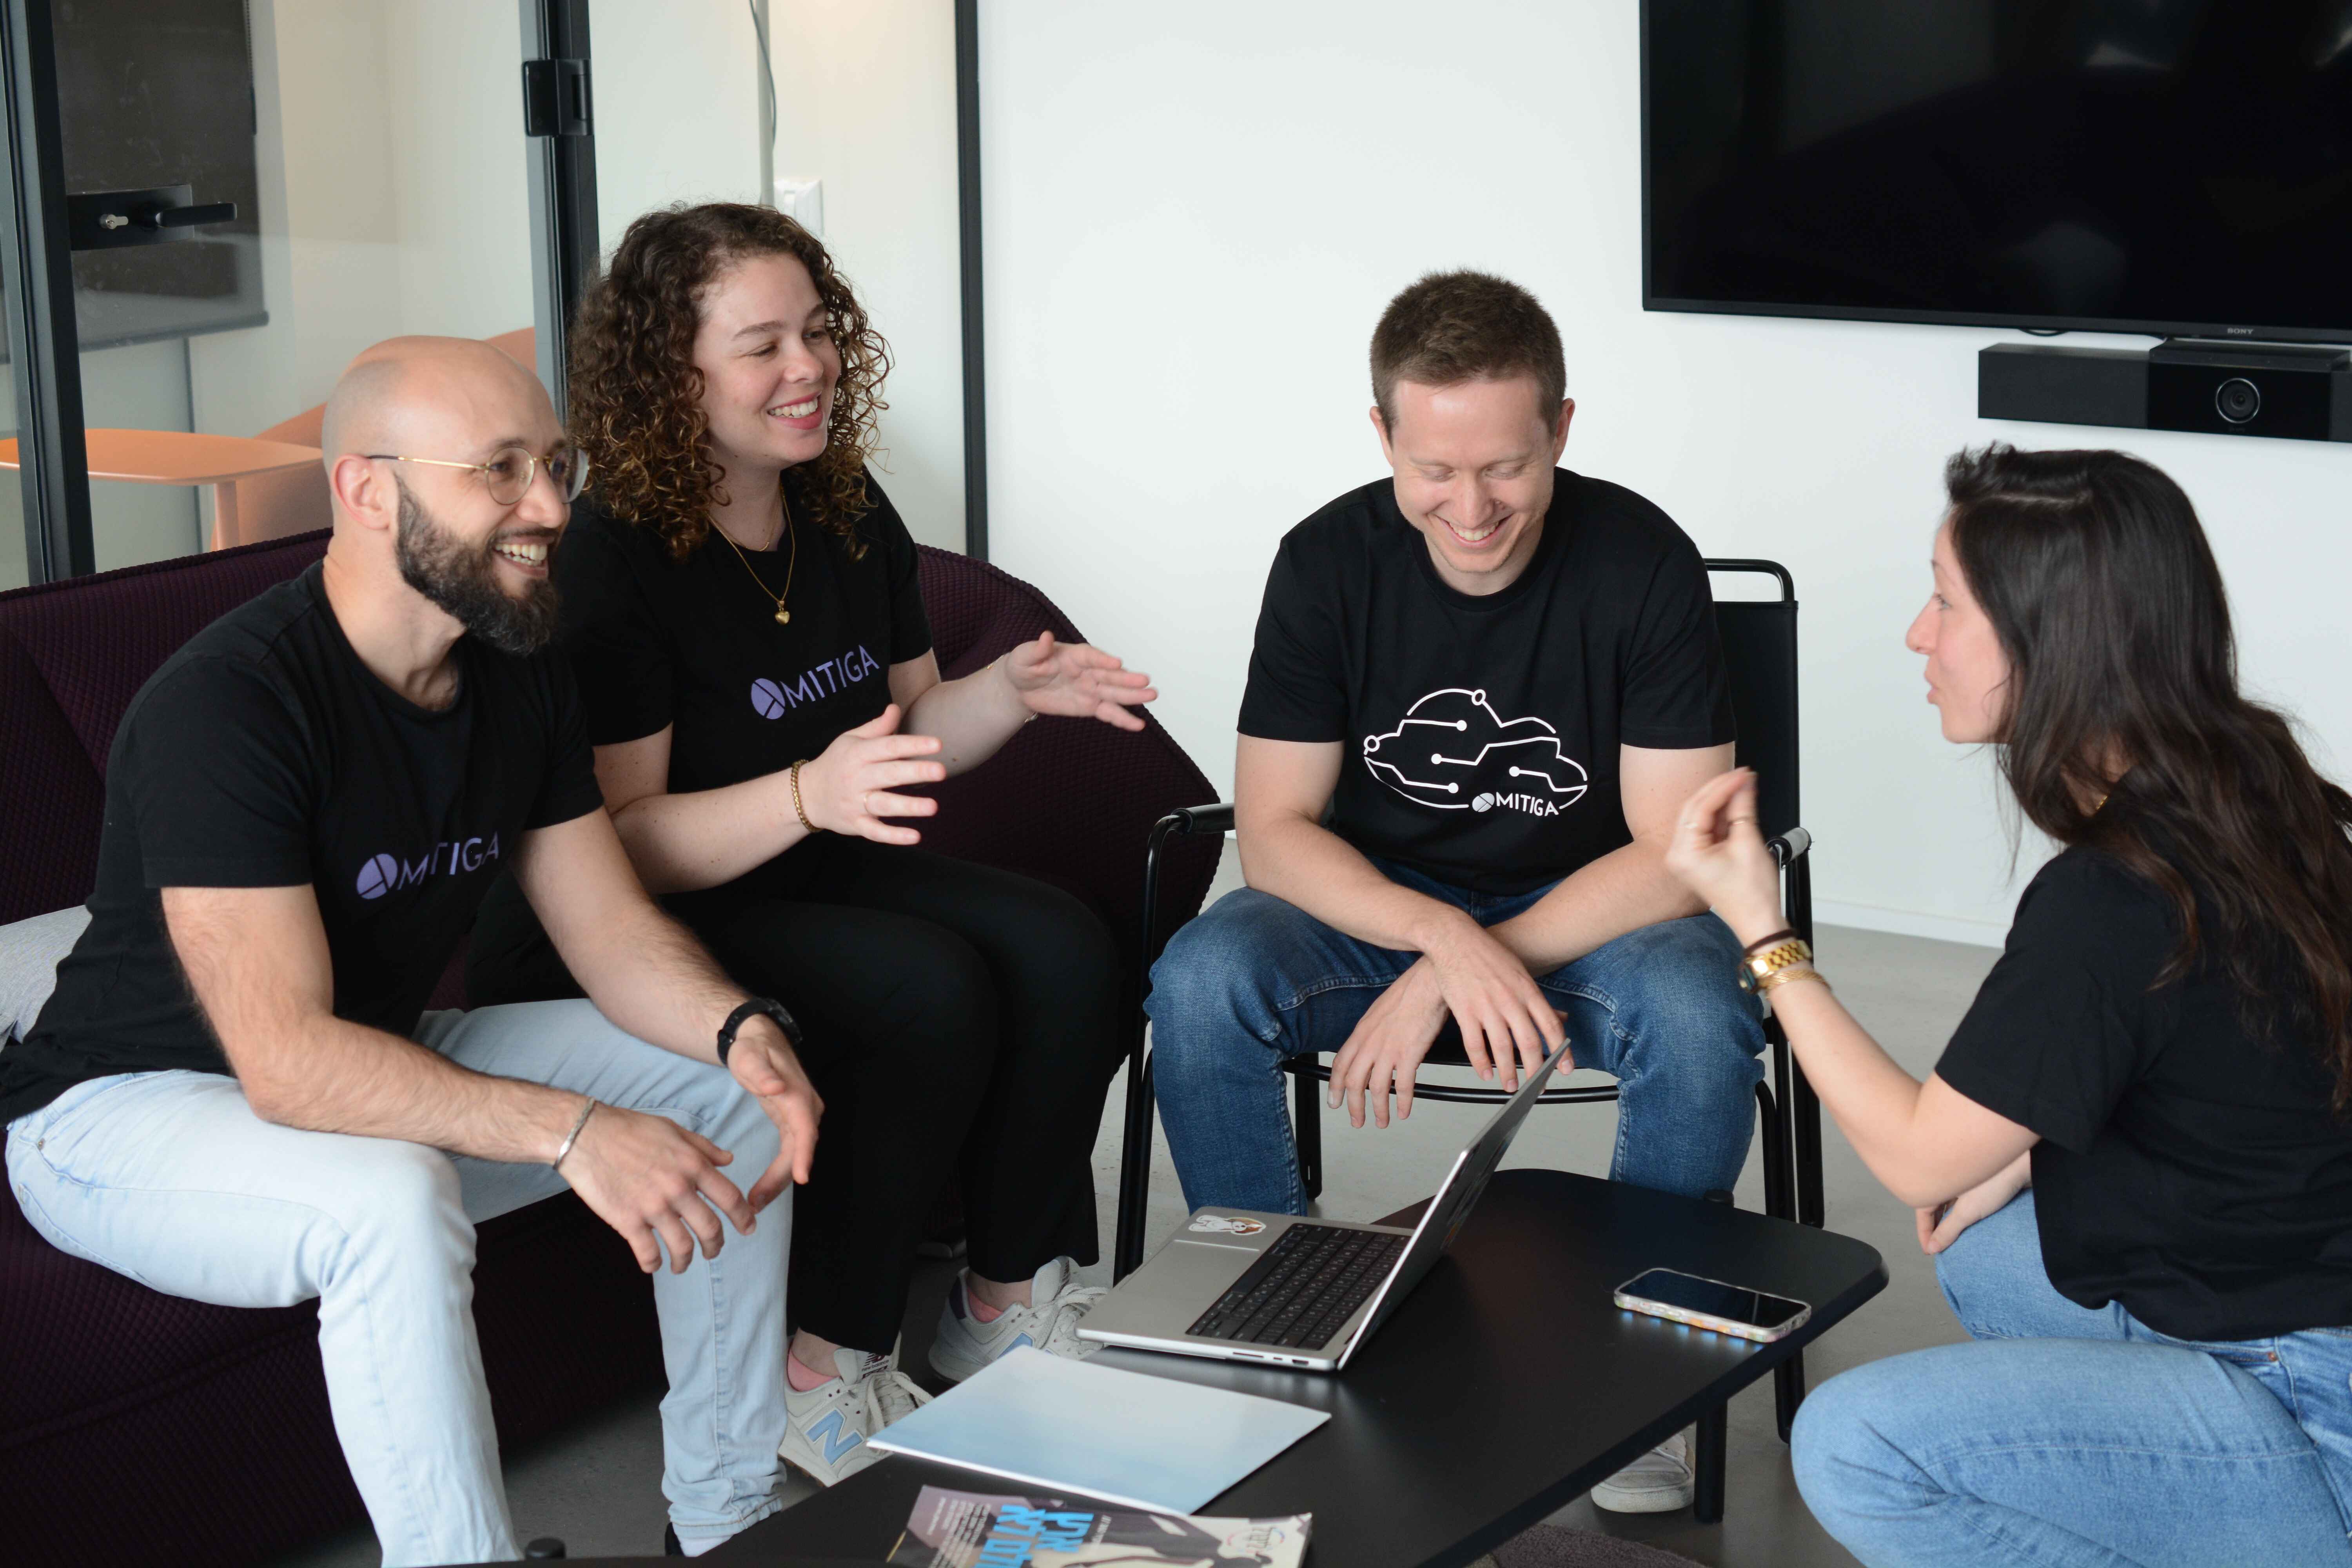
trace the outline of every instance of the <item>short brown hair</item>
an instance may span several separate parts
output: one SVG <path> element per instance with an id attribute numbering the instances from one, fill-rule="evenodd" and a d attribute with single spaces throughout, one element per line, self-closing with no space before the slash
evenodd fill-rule
<path id="1" fill-rule="evenodd" d="M 1436 387 L 1528 374 L 1537 381 L 1542 416 L 1549 426 L 1566 395 L 1564 353 L 1555 321 L 1528 290 L 1506 279 L 1471 269 L 1428 274 L 1399 293 L 1386 307 L 1371 338 L 1370 364 L 1373 395 L 1384 424 L 1394 427 L 1394 385 L 1401 378 Z"/>
<path id="2" fill-rule="evenodd" d="M 829 315 L 829 331 L 842 362 L 823 454 L 791 471 L 793 501 L 844 540 L 853 558 L 864 550 L 854 531 L 858 517 L 869 507 L 864 468 L 875 447 L 880 387 L 891 364 L 888 349 L 819 239 L 778 210 L 742 204 L 715 203 L 659 208 L 635 218 L 577 308 L 572 332 L 568 424 L 589 459 L 600 499 L 615 518 L 652 529 L 681 562 L 703 542 L 721 476 L 710 455 L 701 374 L 692 363 L 702 293 L 727 267 L 749 258 L 788 254 L 803 263 Z"/>

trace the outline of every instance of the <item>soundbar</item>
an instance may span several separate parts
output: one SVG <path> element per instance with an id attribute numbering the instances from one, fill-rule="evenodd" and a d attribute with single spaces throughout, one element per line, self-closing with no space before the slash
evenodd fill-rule
<path id="1" fill-rule="evenodd" d="M 2352 351 L 2331 347 L 2259 346 L 2181 340 L 2141 351 L 2018 344 L 1990 345 L 1979 352 L 1979 417 L 2352 443 Z"/>

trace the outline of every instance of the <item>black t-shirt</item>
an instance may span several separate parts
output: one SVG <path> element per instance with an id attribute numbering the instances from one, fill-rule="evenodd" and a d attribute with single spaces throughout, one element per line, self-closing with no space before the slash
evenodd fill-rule
<path id="1" fill-rule="evenodd" d="M 2330 1079 L 2316 1052 L 2282 1027 L 2273 1044 L 2248 1037 L 2234 992 L 2208 951 L 2189 976 L 2152 989 L 2179 935 L 2168 900 L 2107 856 L 2077 847 L 2056 856 L 2029 884 L 1999 960 L 1936 1069 L 1955 1090 L 2041 1135 L 2031 1157 L 2042 1257 L 2052 1283 L 2066 1298 L 2094 1310 L 2116 1300 L 2156 1330 L 2185 1339 L 2239 1340 L 2352 1322 L 2352 1128 L 2329 1113 Z"/>
<path id="2" fill-rule="evenodd" d="M 75 1083 L 116 1073 L 170 1069 L 231 1070 L 191 994 L 163 925 L 159 890 L 167 887 L 248 888 L 312 885 L 330 948 L 336 1016 L 398 1034 L 410 1034 L 482 898 L 527 830 L 572 819 L 602 806 L 571 674 L 553 654 L 513 658 L 464 637 L 456 647 L 459 691 L 449 709 L 427 711 L 395 694 L 369 671 L 344 639 L 314 566 L 213 623 L 160 667 L 126 710 L 111 747 L 91 923 L 58 971 L 57 989 L 26 1038 L 0 1057 L 0 1122 L 38 1108 Z"/>
<path id="3" fill-rule="evenodd" d="M 1289 531 L 1266 584 L 1238 728 L 1243 735 L 1289 742 L 1344 742 L 1346 753 L 1328 825 L 1350 844 L 1455 886 L 1502 895 L 1530 891 L 1629 843 L 1619 781 L 1619 748 L 1700 749 L 1734 740 L 1729 695 L 1703 561 L 1690 540 L 1658 508 L 1624 488 L 1560 469 L 1537 551 L 1517 579 L 1493 595 L 1465 595 L 1441 581 L 1423 539 L 1399 512 L 1391 479 L 1345 494 Z"/>
<path id="4" fill-rule="evenodd" d="M 795 498 L 796 566 L 790 549 L 738 553 L 714 529 L 684 562 L 675 561 L 655 531 L 613 518 L 591 500 L 577 506 L 553 569 L 564 606 L 562 638 L 572 658 L 594 746 L 637 740 L 673 725 L 668 788 L 681 794 L 733 784 L 819 754 L 838 734 L 877 717 L 889 702 L 887 668 L 928 652 L 932 640 L 919 590 L 917 549 L 898 515 L 868 476 L 870 508 L 855 525 L 865 552 L 852 561 L 843 537 L 808 519 Z M 783 593 L 790 567 L 789 624 L 776 623 L 774 598 L 760 585 Z"/>

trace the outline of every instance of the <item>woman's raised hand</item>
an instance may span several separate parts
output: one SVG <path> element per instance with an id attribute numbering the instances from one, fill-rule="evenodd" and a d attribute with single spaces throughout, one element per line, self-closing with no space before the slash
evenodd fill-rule
<path id="1" fill-rule="evenodd" d="M 1755 774 L 1748 769 L 1734 769 L 1702 784 L 1682 806 L 1664 860 L 1669 870 L 1695 894 L 1706 901 L 1745 943 L 1782 930 L 1786 923 L 1780 905 L 1779 871 L 1759 833 Z"/>
<path id="2" fill-rule="evenodd" d="M 1127 708 L 1157 699 L 1148 675 L 1126 670 L 1118 658 L 1086 644 L 1059 644 L 1049 630 L 1008 652 L 1003 662 L 1005 676 L 1032 713 L 1094 718 L 1129 731 L 1142 731 L 1144 721 Z"/>
<path id="3" fill-rule="evenodd" d="M 902 785 L 938 783 L 947 777 L 944 765 L 934 759 L 941 745 L 935 736 L 898 733 L 903 711 L 894 703 L 873 720 L 836 737 L 820 756 L 802 765 L 800 772 L 801 804 L 810 822 L 817 828 L 907 847 L 920 842 L 917 830 L 887 823 L 885 817 L 927 816 L 936 813 L 939 804 L 932 798 L 891 793 Z"/>

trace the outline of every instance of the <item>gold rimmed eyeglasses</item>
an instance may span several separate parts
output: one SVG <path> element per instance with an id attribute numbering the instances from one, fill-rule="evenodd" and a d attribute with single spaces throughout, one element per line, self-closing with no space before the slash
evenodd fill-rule
<path id="1" fill-rule="evenodd" d="M 493 500 L 502 505 L 515 505 L 527 494 L 539 467 L 544 466 L 551 481 L 567 502 L 575 500 L 583 489 L 590 468 L 589 458 L 569 444 L 560 446 L 542 458 L 520 446 L 501 447 L 486 462 L 475 463 L 392 454 L 364 454 L 372 460 L 389 460 L 468 470 L 478 475 Z"/>

